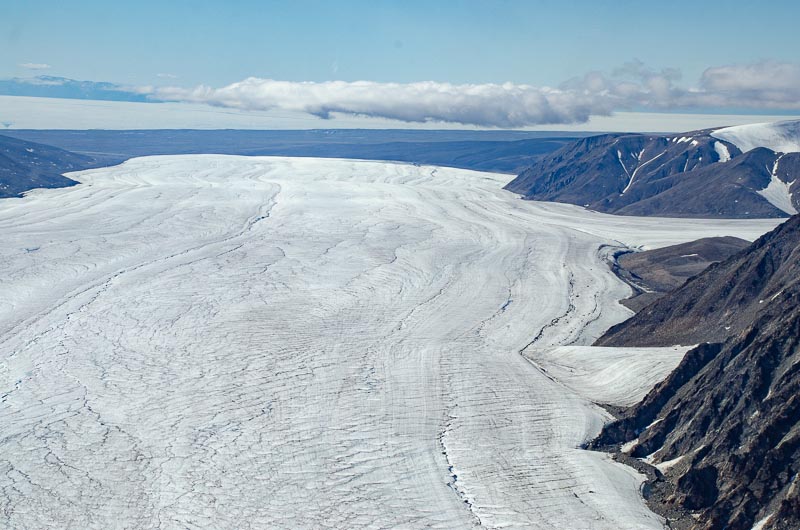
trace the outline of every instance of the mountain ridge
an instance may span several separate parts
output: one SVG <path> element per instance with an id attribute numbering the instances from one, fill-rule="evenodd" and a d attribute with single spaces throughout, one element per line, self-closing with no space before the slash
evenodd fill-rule
<path id="1" fill-rule="evenodd" d="M 95 167 L 100 164 L 95 158 L 43 144 L 21 140 L 0 134 L 0 198 L 18 197 L 27 191 L 36 188 L 50 188 L 71 186 L 78 183 L 64 176 L 63 173 Z"/>
<path id="2" fill-rule="evenodd" d="M 674 372 L 659 384 L 638 404 L 624 411 L 618 420 L 606 425 L 590 448 L 622 447 L 623 452 L 656 466 L 655 476 L 648 487 L 650 505 L 661 514 L 678 508 L 694 517 L 684 518 L 679 528 L 747 530 L 762 521 L 764 529 L 800 528 L 800 380 L 800 215 L 795 215 L 742 251 L 710 267 L 620 325 L 612 327 L 597 343 L 605 346 L 662 345 L 689 340 L 703 343 L 688 352 Z"/>
<path id="3" fill-rule="evenodd" d="M 756 141 L 768 134 L 725 133 L 726 129 L 707 129 L 678 134 L 661 135 L 631 134 L 608 134 L 581 139 L 550 154 L 545 154 L 507 185 L 506 189 L 521 194 L 525 199 L 571 203 L 602 212 L 623 215 L 639 215 L 677 217 L 766 218 L 784 217 L 795 214 L 800 206 L 800 198 L 796 192 L 800 187 L 800 152 L 777 152 L 763 145 L 742 151 L 735 141 L 747 148 L 740 138 Z M 800 143 L 800 127 L 794 128 L 795 122 L 788 122 L 786 135 L 797 134 Z M 783 143 L 766 142 L 773 146 L 786 144 L 790 139 L 773 132 Z"/>

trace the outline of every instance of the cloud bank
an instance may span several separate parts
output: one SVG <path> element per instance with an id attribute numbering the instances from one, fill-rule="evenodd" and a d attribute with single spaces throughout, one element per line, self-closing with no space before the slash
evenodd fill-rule
<path id="1" fill-rule="evenodd" d="M 198 103 L 244 110 L 287 110 L 304 112 L 326 120 L 340 114 L 375 117 L 410 122 L 444 122 L 496 127 L 520 127 L 536 125 L 584 123 L 592 116 L 607 116 L 616 110 L 731 109 L 800 110 L 800 64 L 769 62 L 708 68 L 703 74 L 696 87 L 684 88 L 678 85 L 682 75 L 678 69 L 651 70 L 638 60 L 626 64 L 609 75 L 599 72 L 591 72 L 580 78 L 572 79 L 555 88 L 515 84 L 455 84 L 432 82 L 405 83 L 347 82 L 292 82 L 252 77 L 220 88 L 201 86 L 191 89 L 175 87 L 156 88 L 148 95 L 156 100 Z"/>
<path id="2" fill-rule="evenodd" d="M 700 84 L 707 103 L 716 106 L 745 106 L 753 108 L 775 108 L 796 109 L 800 108 L 800 64 L 767 61 L 754 64 L 722 66 L 708 69 L 703 73 Z"/>
<path id="3" fill-rule="evenodd" d="M 282 111 L 299 112 L 326 119 L 342 116 L 361 116 L 415 123 L 445 123 L 505 128 L 514 128 L 541 125 L 565 125 L 586 123 L 591 117 L 609 116 L 616 111 L 755 111 L 772 110 L 789 113 L 800 110 L 800 64 L 769 61 L 739 65 L 716 66 L 706 69 L 693 86 L 681 86 L 681 72 L 676 69 L 653 70 L 639 61 L 632 61 L 609 73 L 591 72 L 555 87 L 540 87 L 522 84 L 455 84 L 430 81 L 410 83 L 384 83 L 365 81 L 292 82 L 252 77 L 220 88 L 200 86 L 194 88 L 141 86 L 135 87 L 43 76 L 30 79 L 0 80 L 0 94 L 128 101 L 149 101 L 195 103 L 247 111 Z"/>
<path id="4" fill-rule="evenodd" d="M 592 95 L 543 87 L 512 84 L 469 84 L 459 85 L 435 82 L 401 83 L 353 82 L 333 81 L 320 83 L 278 81 L 269 79 L 250 78 L 218 89 L 202 86 L 192 89 L 171 87 L 155 89 L 151 97 L 161 100 L 199 103 L 245 110 L 268 110 L 277 109 L 303 112 L 325 119 L 341 114 L 375 117 L 411 122 L 443 122 L 490 125 L 500 127 L 519 127 L 531 124 L 570 123 L 585 122 L 591 115 L 600 114 L 609 115 L 613 109 Z"/>

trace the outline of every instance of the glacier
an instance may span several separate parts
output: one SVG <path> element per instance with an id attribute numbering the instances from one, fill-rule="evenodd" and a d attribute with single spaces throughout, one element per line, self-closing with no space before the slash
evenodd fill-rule
<path id="1" fill-rule="evenodd" d="M 631 313 L 616 301 L 630 294 L 604 262 L 612 250 L 623 246 L 653 248 L 709 236 L 732 235 L 754 240 L 781 220 L 709 220 L 614 217 L 563 204 L 529 202 L 501 189 L 510 176 L 416 165 L 329 159 L 193 155 L 144 157 L 117 166 L 69 174 L 83 184 L 71 188 L 36 191 L 0 202 L 0 426 L 0 526 L 11 528 L 570 528 L 575 529 L 662 528 L 663 520 L 647 509 L 638 491 L 643 477 L 602 454 L 580 450 L 610 416 L 592 401 L 630 401 L 680 360 L 680 351 L 663 351 L 647 362 L 648 351 L 620 352 L 587 348 L 599 334 Z M 607 386 L 602 383 L 603 370 L 614 372 Z"/>
<path id="2" fill-rule="evenodd" d="M 800 120 L 786 120 L 784 121 L 756 123 L 727 127 L 714 130 L 710 135 L 718 139 L 725 140 L 737 146 L 743 153 L 759 147 L 765 147 L 777 153 L 785 153 L 800 152 Z"/>

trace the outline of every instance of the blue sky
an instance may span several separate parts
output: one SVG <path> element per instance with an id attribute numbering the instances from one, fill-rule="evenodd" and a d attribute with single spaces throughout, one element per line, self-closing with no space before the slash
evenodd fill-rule
<path id="1" fill-rule="evenodd" d="M 174 74 L 187 84 L 225 85 L 250 76 L 296 81 L 355 80 L 411 82 L 430 80 L 459 83 L 510 82 L 553 85 L 591 70 L 609 70 L 635 58 L 654 68 L 679 67 L 686 78 L 695 79 L 709 66 L 769 59 L 790 61 L 798 59 L 797 19 L 800 14 L 800 3 L 787 1 L 749 2 L 674 1 L 670 2 L 624 1 L 346 1 L 163 1 L 141 0 L 135 2 L 6 0 L 0 8 L 0 30 L 4 49 L 0 73 L 4 78 L 25 73 L 17 64 L 42 63 L 53 66 L 49 73 L 73 78 L 134 84 L 166 82 L 156 74 Z"/>
<path id="2" fill-rule="evenodd" d="M 217 89 L 251 78 L 293 82 L 362 81 L 405 84 L 428 81 L 458 85 L 507 83 L 558 88 L 591 72 L 602 72 L 606 80 L 622 81 L 621 67 L 632 62 L 651 79 L 664 77 L 676 89 L 710 88 L 703 74 L 710 68 L 764 63 L 773 67 L 748 71 L 755 76 L 789 76 L 784 85 L 791 85 L 798 70 L 774 65 L 797 65 L 800 42 L 796 28 L 800 3 L 785 1 L 758 2 L 535 1 L 285 1 L 141 1 L 131 2 L 5 0 L 0 7 L 0 78 L 27 78 L 42 74 L 72 79 L 114 83 L 140 91 L 166 85 L 187 89 L 202 85 Z M 496 125 L 514 126 L 526 122 L 582 120 L 585 115 L 620 110 L 652 110 L 660 112 L 797 112 L 793 93 L 768 103 L 750 105 L 742 90 L 749 90 L 750 100 L 776 88 L 714 84 L 714 97 L 687 100 L 686 94 L 656 101 L 650 96 L 592 104 L 587 108 L 497 121 Z M 197 93 L 147 93 L 146 97 L 241 108 L 285 108 L 307 112 L 310 107 L 274 98 L 274 85 L 254 87 L 245 100 L 213 94 L 200 98 Z M 354 111 L 372 115 L 375 105 L 352 105 L 352 94 L 337 92 L 331 103 L 309 111 L 318 116 Z M 439 113 L 439 108 L 423 110 L 427 119 L 477 119 L 470 116 Z M 415 113 L 389 112 L 387 117 L 416 120 Z M 735 88 L 737 97 L 719 97 L 721 85 L 728 95 Z M 727 79 L 742 76 L 738 70 L 726 73 Z"/>

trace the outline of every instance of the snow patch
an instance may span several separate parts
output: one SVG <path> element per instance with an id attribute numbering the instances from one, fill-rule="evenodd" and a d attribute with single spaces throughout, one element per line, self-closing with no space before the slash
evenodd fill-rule
<path id="1" fill-rule="evenodd" d="M 656 450 L 642 458 L 638 459 L 646 463 L 655 467 L 655 456 L 663 447 L 663 446 L 656 449 Z"/>
<path id="2" fill-rule="evenodd" d="M 785 182 L 778 177 L 778 170 L 780 161 L 784 156 L 780 156 L 774 163 L 771 173 L 770 184 L 765 188 L 756 192 L 763 197 L 775 207 L 790 215 L 799 213 L 792 202 L 792 196 L 791 187 L 795 184 L 796 180 L 789 183 Z"/>
<path id="3" fill-rule="evenodd" d="M 627 168 L 622 160 L 622 154 L 620 150 L 617 150 L 617 156 L 619 163 L 622 167 L 628 177 L 630 182 L 631 176 Z"/>
<path id="4" fill-rule="evenodd" d="M 663 155 L 666 151 L 660 153 L 654 157 L 645 162 L 638 165 L 637 166 L 632 174 L 630 174 L 630 178 L 628 184 L 622 192 L 622 196 L 626 193 L 633 183 L 635 179 L 638 172 L 645 166 L 649 164 Z M 637 159 L 640 163 L 644 151 L 643 149 L 639 154 Z"/>
<path id="5" fill-rule="evenodd" d="M 719 156 L 719 162 L 722 163 L 729 161 L 731 157 L 729 150 L 727 146 L 721 142 L 715 140 L 714 144 L 714 149 Z"/>
<path id="6" fill-rule="evenodd" d="M 673 459 L 656 464 L 655 465 L 656 468 L 663 473 L 677 464 L 686 456 L 684 454 Z"/>
<path id="7" fill-rule="evenodd" d="M 630 441 L 624 444 L 620 447 L 620 451 L 624 453 L 628 453 L 638 444 L 639 440 L 638 438 L 635 439 Z"/>
<path id="8" fill-rule="evenodd" d="M 769 521 L 770 521 L 774 514 L 770 514 L 765 517 L 757 522 L 752 528 L 751 530 L 763 530 L 763 529 Z"/>

